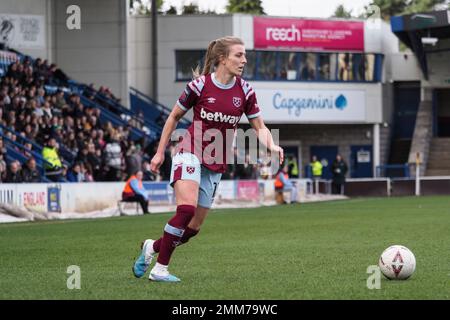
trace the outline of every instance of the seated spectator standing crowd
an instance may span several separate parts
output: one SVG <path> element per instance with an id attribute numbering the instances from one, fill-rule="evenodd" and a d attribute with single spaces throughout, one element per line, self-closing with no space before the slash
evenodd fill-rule
<path id="1" fill-rule="evenodd" d="M 130 129 L 125 126 L 115 126 L 110 122 L 100 123 L 101 109 L 85 106 L 78 95 L 74 93 L 67 96 L 60 89 L 54 93 L 47 93 L 44 86 L 49 85 L 64 86 L 69 78 L 54 64 L 49 65 L 46 60 L 37 59 L 33 61 L 26 57 L 21 61 L 10 64 L 4 76 L 0 78 L 0 124 L 18 133 L 17 136 L 0 127 L 0 131 L 12 141 L 23 141 L 22 137 L 44 146 L 42 152 L 36 151 L 31 143 L 25 144 L 25 150 L 11 145 L 27 159 L 23 164 L 18 161 L 7 162 L 5 143 L 0 135 L 0 182 L 41 182 L 44 178 L 36 168 L 36 159 L 32 159 L 32 152 L 38 152 L 44 159 L 45 179 L 56 182 L 126 181 L 130 173 L 142 169 L 142 162 L 149 159 L 155 145 L 149 145 L 145 139 L 134 141 L 130 138 Z M 165 172 L 164 167 L 159 177 L 144 172 L 144 178 L 153 179 L 168 179 L 170 172 Z M 103 95 L 118 102 L 109 89 L 101 86 L 101 91 Z M 73 159 L 64 159 L 61 150 L 62 145 L 72 153 Z M 92 100 L 96 91 L 91 84 L 89 92 Z"/>

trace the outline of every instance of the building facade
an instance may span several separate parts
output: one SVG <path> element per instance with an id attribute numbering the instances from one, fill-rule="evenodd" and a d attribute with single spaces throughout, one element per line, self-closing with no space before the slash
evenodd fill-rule
<path id="1" fill-rule="evenodd" d="M 294 17 L 261 17 L 240 14 L 226 15 L 158 15 L 157 63 L 158 83 L 157 101 L 171 108 L 191 77 L 192 68 L 202 64 L 203 55 L 210 41 L 226 35 L 238 36 L 245 41 L 248 61 L 244 76 L 255 89 L 264 119 L 270 129 L 279 129 L 281 144 L 288 153 L 296 157 L 303 177 L 312 155 L 316 155 L 328 165 L 339 152 L 348 164 L 350 177 L 368 177 L 376 175 L 378 166 L 393 162 L 393 154 L 411 154 L 417 115 L 420 101 L 435 101 L 440 126 L 433 127 L 434 131 L 446 136 L 448 82 L 448 56 L 446 35 L 428 55 L 428 78 L 424 77 L 419 59 L 410 51 L 399 51 L 399 42 L 390 25 L 379 20 L 353 20 L 300 18 Z M 62 0 L 5 0 L 0 3 L 0 18 L 16 19 L 25 18 L 35 21 L 27 25 L 40 27 L 24 33 L 25 37 L 36 39 L 33 43 L 19 43 L 18 50 L 53 61 L 75 80 L 107 86 L 129 107 L 129 88 L 133 87 L 153 97 L 152 86 L 152 60 L 151 17 L 132 16 L 128 14 L 129 4 L 127 0 L 76 1 Z M 72 13 L 67 9 L 73 4 L 80 8 L 81 28 L 73 30 L 66 27 Z M 410 141 L 402 152 L 403 139 Z M 325 178 L 331 174 L 325 171 Z"/>

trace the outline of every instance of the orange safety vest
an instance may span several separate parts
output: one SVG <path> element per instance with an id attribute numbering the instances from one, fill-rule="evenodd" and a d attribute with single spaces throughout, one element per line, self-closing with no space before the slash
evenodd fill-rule
<path id="1" fill-rule="evenodd" d="M 131 182 L 133 179 L 137 179 L 135 175 L 132 175 L 127 181 L 122 194 L 124 195 L 122 196 L 134 196 L 135 194 L 135 193 L 131 186 Z M 141 190 L 143 187 L 142 181 L 138 180 L 139 187 Z"/>
<path id="2" fill-rule="evenodd" d="M 275 189 L 282 189 L 284 185 L 280 178 L 280 175 L 283 174 L 283 172 L 279 172 L 281 173 L 277 174 L 275 181 Z M 285 178 L 288 179 L 288 175 L 289 174 L 285 173 L 284 174 Z"/>

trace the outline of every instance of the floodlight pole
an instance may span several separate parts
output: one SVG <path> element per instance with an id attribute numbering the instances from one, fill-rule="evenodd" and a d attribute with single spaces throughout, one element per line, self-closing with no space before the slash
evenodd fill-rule
<path id="1" fill-rule="evenodd" d="M 152 96 L 155 101 L 159 100 L 158 99 L 158 78 L 157 55 L 157 15 L 158 11 L 157 6 L 157 0 L 152 0 L 151 4 L 152 38 L 152 63 L 151 61 L 152 69 Z"/>

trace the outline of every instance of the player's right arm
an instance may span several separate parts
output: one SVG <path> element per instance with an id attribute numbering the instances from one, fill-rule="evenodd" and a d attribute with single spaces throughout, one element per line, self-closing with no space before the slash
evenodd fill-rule
<path id="1" fill-rule="evenodd" d="M 151 161 L 150 166 L 150 170 L 154 173 L 158 173 L 160 167 L 164 161 L 164 156 L 165 150 L 172 134 L 181 118 L 185 115 L 186 111 L 182 109 L 176 104 L 173 108 L 163 128 L 160 140 L 157 151 Z"/>
<path id="2" fill-rule="evenodd" d="M 197 104 L 198 98 L 200 97 L 205 81 L 205 76 L 202 76 L 190 82 L 189 82 L 173 108 L 163 128 L 163 129 L 157 151 L 151 162 L 150 166 L 151 172 L 157 173 L 164 160 L 164 153 L 170 138 L 180 119 L 184 116 L 187 111 Z"/>

